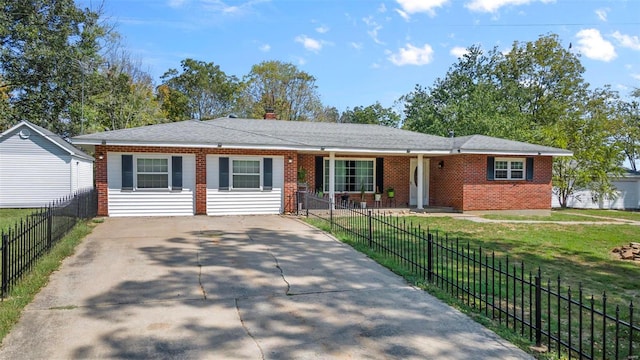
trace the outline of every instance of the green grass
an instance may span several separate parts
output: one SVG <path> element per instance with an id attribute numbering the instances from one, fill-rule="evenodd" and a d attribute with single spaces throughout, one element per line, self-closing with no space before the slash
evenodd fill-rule
<path id="1" fill-rule="evenodd" d="M 7 296 L 0 304 L 0 343 L 19 319 L 22 312 L 25 306 L 30 303 L 43 286 L 47 284 L 50 274 L 57 270 L 63 260 L 74 252 L 75 248 L 91 231 L 94 225 L 92 221 L 84 221 L 79 223 L 45 255 L 39 260 L 31 272 L 27 274 L 15 285 Z"/>
<path id="2" fill-rule="evenodd" d="M 17 223 L 22 219 L 24 219 L 34 212 L 37 209 L 0 209 L 0 231 L 7 228 L 12 226 Z"/>
<path id="3" fill-rule="evenodd" d="M 554 212 L 561 212 L 569 214 L 579 214 L 587 216 L 597 216 L 638 221 L 640 221 L 640 211 L 624 211 L 620 210 L 588 209 L 565 209 L 561 210 L 554 210 Z"/>
<path id="4" fill-rule="evenodd" d="M 570 286 L 575 300 L 580 285 L 583 289 L 585 302 L 593 293 L 597 309 L 602 307 L 602 294 L 606 291 L 609 313 L 613 314 L 616 305 L 620 306 L 622 319 L 628 316 L 628 306 L 632 300 L 636 305 L 640 299 L 640 286 L 636 283 L 640 275 L 640 264 L 612 259 L 611 251 L 614 247 L 636 241 L 640 228 L 632 225 L 595 224 L 591 225 L 540 223 L 536 224 L 516 223 L 479 223 L 459 218 L 414 216 L 404 217 L 400 220 L 438 233 L 441 240 L 447 235 L 452 246 L 457 240 L 459 244 L 477 252 L 482 246 L 484 256 L 495 252 L 496 264 L 501 261 L 503 266 L 508 255 L 510 267 L 524 262 L 527 274 L 541 267 L 544 287 L 549 279 L 554 290 L 558 276 L 562 277 L 563 295 Z M 475 313 L 474 319 L 493 301 L 490 294 L 497 290 L 488 284 L 480 286 L 480 279 L 470 280 L 471 286 L 481 290 L 486 303 L 473 302 L 471 307 L 465 304 L 464 297 L 458 298 L 433 284 L 425 284 L 423 279 L 404 264 L 385 254 L 377 252 L 367 246 L 367 241 L 359 242 L 355 236 L 337 233 L 341 239 L 403 276 L 409 281 L 418 284 L 432 293 L 440 293 L 446 301 L 458 307 Z M 397 235 L 374 228 L 373 236 L 376 241 L 385 242 L 407 257 L 415 259 L 424 264 L 425 260 L 416 253 L 424 250 L 409 238 L 397 239 Z M 362 230 L 366 228 L 366 221 L 352 221 L 348 223 L 338 215 L 334 214 L 334 220 L 346 226 Z M 518 340 L 518 336 L 506 331 L 505 337 L 527 350 L 530 344 L 528 339 Z M 504 324 L 496 323 L 495 319 L 483 318 L 482 323 L 489 322 L 492 328 L 501 334 Z M 444 264 L 446 268 L 464 278 L 465 273 L 452 265 Z M 309 220 L 313 224 L 328 231 L 328 223 L 318 220 Z M 557 324 L 555 317 L 556 309 L 552 308 L 552 318 L 542 320 L 552 324 L 552 330 Z M 563 334 L 566 340 L 566 320 L 562 320 Z M 570 214 L 561 213 L 550 217 L 565 218 Z M 596 334 L 602 329 L 602 324 L 595 322 Z M 504 295 L 504 289 L 497 288 L 498 293 Z M 597 345 L 595 351 L 599 354 L 602 349 Z M 520 308 L 511 303 L 509 309 Z M 462 280 L 461 284 L 468 285 L 467 280 Z M 635 349 L 640 342 L 635 341 Z M 606 352 L 610 356 L 611 347 Z M 585 217 L 580 217 L 580 221 L 584 221 Z M 530 303 L 527 296 L 525 303 Z"/>
<path id="5" fill-rule="evenodd" d="M 497 256 L 503 258 L 508 255 L 512 262 L 524 262 L 526 268 L 532 271 L 540 267 L 544 278 L 554 280 L 560 275 L 563 282 L 576 290 L 581 283 L 585 293 L 598 296 L 606 292 L 610 301 L 616 301 L 628 305 L 630 301 L 640 302 L 640 288 L 637 281 L 640 277 L 640 264 L 617 260 L 612 257 L 611 251 L 616 247 L 638 240 L 639 227 L 631 225 L 596 225 L 501 223 L 480 223 L 448 217 L 408 217 L 407 221 L 447 234 L 451 238 L 458 238 L 464 243 L 470 242 L 471 249 L 481 247 L 485 250 L 495 252 Z"/>

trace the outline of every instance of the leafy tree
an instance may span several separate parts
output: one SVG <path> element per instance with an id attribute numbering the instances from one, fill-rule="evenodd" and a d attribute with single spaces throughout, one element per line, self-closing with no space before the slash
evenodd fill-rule
<path id="1" fill-rule="evenodd" d="M 240 89 L 240 83 L 236 77 L 225 74 L 217 64 L 190 59 L 181 60 L 182 72 L 171 68 L 160 78 L 164 81 L 163 85 L 170 89 L 164 90 L 160 98 L 163 102 L 162 107 L 171 117 L 182 118 L 181 105 L 186 98 L 189 117 L 201 120 L 215 118 L 228 115 L 234 109 Z M 165 105 L 165 99 L 170 102 Z M 184 94 L 180 96 L 177 92 Z"/>
<path id="2" fill-rule="evenodd" d="M 172 88 L 165 84 L 161 84 L 156 90 L 156 94 L 162 110 L 166 118 L 172 121 L 180 121 L 190 119 L 189 104 L 189 100 L 186 95 L 179 91 Z"/>
<path id="3" fill-rule="evenodd" d="M 617 105 L 617 131 L 615 135 L 616 140 L 620 142 L 625 157 L 629 164 L 632 171 L 637 172 L 640 159 L 640 88 L 636 88 L 631 94 L 632 98 L 630 101 L 619 101 Z"/>
<path id="4" fill-rule="evenodd" d="M 493 136 L 514 138 L 520 126 L 521 118 L 516 109 L 505 99 L 495 72 L 497 63 L 504 61 L 504 56 L 495 49 L 486 54 L 477 46 L 469 47 L 467 54 L 458 59 L 457 63 L 453 65 L 444 78 L 438 78 L 432 87 L 425 88 L 417 84 L 413 92 L 400 98 L 405 102 L 405 120 L 404 127 L 411 130 L 446 136 L 451 131 L 460 136 L 475 134 L 489 134 Z"/>
<path id="5" fill-rule="evenodd" d="M 569 196 L 580 190 L 587 189 L 591 190 L 595 202 L 605 199 L 615 197 L 615 188 L 611 185 L 610 175 L 621 175 L 620 165 L 622 158 L 620 143 L 613 138 L 617 130 L 614 119 L 616 94 L 607 89 L 590 91 L 584 103 L 580 104 L 582 109 L 579 116 L 571 118 L 564 118 L 546 127 L 543 132 L 551 145 L 571 149 L 574 153 L 574 157 L 556 158 L 553 167 L 553 176 L 554 190 L 561 206 L 566 207 Z"/>
<path id="6" fill-rule="evenodd" d="M 364 107 L 356 106 L 353 110 L 347 109 L 342 115 L 339 122 L 346 123 L 373 124 L 377 124 L 390 127 L 397 127 L 400 120 L 400 115 L 398 114 L 390 108 L 384 108 L 378 101 L 375 104 Z"/>
<path id="7" fill-rule="evenodd" d="M 413 92 L 401 98 L 405 104 L 405 127 L 412 130 L 444 135 L 453 129 L 456 135 L 482 134 L 570 149 L 574 152 L 574 158 L 560 158 L 555 160 L 553 179 L 561 203 L 564 207 L 569 196 L 582 189 L 591 189 L 599 200 L 613 195 L 613 190 L 608 175 L 619 173 L 620 155 L 619 141 L 615 141 L 615 100 L 618 95 L 607 88 L 592 91 L 583 78 L 584 69 L 578 57 L 563 47 L 556 34 L 542 36 L 535 41 L 523 43 L 515 42 L 509 52 L 503 55 L 496 47 L 485 55 L 479 47 L 473 47 L 451 67 L 443 79 L 437 79 L 433 87 L 427 88 L 417 85 Z"/>
<path id="8" fill-rule="evenodd" d="M 245 116 L 259 118 L 263 117 L 267 108 L 273 109 L 279 119 L 297 121 L 311 121 L 318 113 L 318 109 L 323 109 L 317 90 L 314 77 L 298 69 L 295 65 L 278 61 L 266 61 L 253 66 L 249 74 L 245 76 L 244 81 L 246 85 L 240 110 L 247 109 Z"/>
<path id="9" fill-rule="evenodd" d="M 91 10 L 77 8 L 72 0 L 0 0 L 0 73 L 9 89 L 11 112 L 11 122 L 27 119 L 59 133 L 69 133 L 68 125 L 70 121 L 69 106 L 81 94 L 77 90 L 81 83 L 81 73 L 78 68 L 78 61 L 95 61 L 99 59 L 99 41 L 105 34 L 107 29 L 99 23 L 99 13 Z"/>

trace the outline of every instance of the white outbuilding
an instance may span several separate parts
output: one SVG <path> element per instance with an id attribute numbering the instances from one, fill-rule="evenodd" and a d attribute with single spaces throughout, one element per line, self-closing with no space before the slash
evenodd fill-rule
<path id="1" fill-rule="evenodd" d="M 28 208 L 44 206 L 50 202 L 78 191 L 93 187 L 93 168 L 94 158 L 79 150 L 60 136 L 48 130 L 27 121 L 22 121 L 16 125 L 0 134 L 0 208 Z"/>

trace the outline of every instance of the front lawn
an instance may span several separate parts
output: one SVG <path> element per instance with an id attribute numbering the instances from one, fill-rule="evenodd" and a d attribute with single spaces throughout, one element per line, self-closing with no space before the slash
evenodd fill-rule
<path id="1" fill-rule="evenodd" d="M 35 209 L 0 209 L 0 231 L 7 228 L 12 226 L 21 220 L 27 217 L 35 211 Z"/>
<path id="2" fill-rule="evenodd" d="M 610 225 L 604 224 L 582 225 L 543 223 L 532 224 L 520 223 L 481 223 L 449 217 L 410 217 L 405 220 L 449 236 L 453 239 L 458 238 L 464 243 L 469 242 L 472 248 L 482 247 L 484 250 L 495 251 L 497 257 L 503 258 L 509 255 L 510 261 L 523 262 L 529 271 L 535 271 L 539 266 L 542 270 L 543 278 L 555 281 L 559 275 L 563 282 L 576 290 L 581 283 L 585 294 L 601 295 L 605 291 L 610 301 L 628 305 L 633 300 L 637 304 L 640 300 L 640 286 L 637 279 L 640 279 L 640 264 L 618 260 L 612 257 L 611 252 L 615 247 L 634 242 L 640 241 L 640 227 L 631 225 Z"/>

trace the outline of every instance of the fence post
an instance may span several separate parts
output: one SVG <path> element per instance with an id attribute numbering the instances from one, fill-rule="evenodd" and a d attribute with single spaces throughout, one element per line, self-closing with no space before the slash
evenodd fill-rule
<path id="1" fill-rule="evenodd" d="M 53 209 L 53 205 L 49 205 L 46 212 L 47 216 L 47 250 L 51 249 L 52 243 L 52 227 Z"/>
<path id="2" fill-rule="evenodd" d="M 433 272 L 433 259 L 432 261 L 433 254 L 433 237 L 432 235 L 429 231 L 427 234 L 427 264 L 428 282 L 432 282 Z"/>
<path id="3" fill-rule="evenodd" d="M 307 219 L 309 216 L 309 193 L 307 192 L 305 192 L 305 212 Z"/>
<path id="4" fill-rule="evenodd" d="M 9 248 L 8 250 L 9 244 L 9 235 L 3 233 L 2 236 L 2 280 L 1 289 L 0 293 L 3 300 L 7 292 L 8 284 L 9 275 L 8 277 L 9 261 Z"/>
<path id="5" fill-rule="evenodd" d="M 368 236 L 369 248 L 373 247 L 372 246 L 372 238 L 373 234 L 372 227 L 372 211 L 370 210 L 368 210 Z"/>
<path id="6" fill-rule="evenodd" d="M 542 345 L 542 324 L 541 293 L 541 272 L 539 267 L 538 272 L 535 277 L 535 336 L 536 346 L 539 347 Z"/>
<path id="7" fill-rule="evenodd" d="M 330 199 L 330 204 L 329 208 L 330 216 L 330 222 L 331 232 L 333 232 L 334 228 L 333 212 L 334 204 L 334 200 L 332 199 Z"/>

